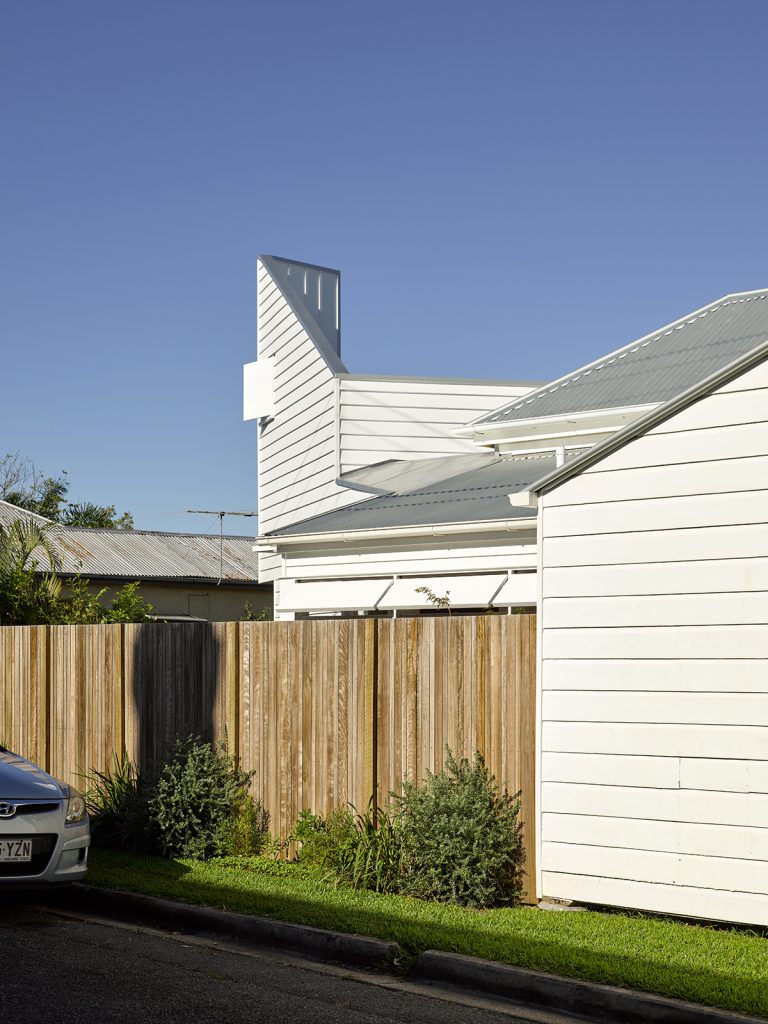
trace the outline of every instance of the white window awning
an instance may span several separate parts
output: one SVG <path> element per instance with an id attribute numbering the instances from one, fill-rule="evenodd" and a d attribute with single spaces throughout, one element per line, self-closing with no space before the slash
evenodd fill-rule
<path id="1" fill-rule="evenodd" d="M 279 585 L 280 590 L 279 605 L 281 611 L 292 612 L 322 612 L 365 611 L 372 610 L 376 607 L 379 600 L 391 586 L 391 580 L 383 579 L 316 581 L 303 582 L 290 579 L 282 579 Z"/>
<path id="2" fill-rule="evenodd" d="M 537 572 L 514 573 L 506 579 L 506 581 L 492 601 L 493 606 L 523 606 L 536 605 L 537 599 Z"/>
<path id="3" fill-rule="evenodd" d="M 458 576 L 444 576 L 413 578 L 397 578 L 377 607 L 381 610 L 396 610 L 427 609 L 437 607 L 428 598 L 427 594 L 417 592 L 419 587 L 427 587 L 438 599 L 447 596 L 450 608 L 486 608 L 490 606 L 495 595 L 507 578 L 506 574 L 494 574 L 492 575 Z"/>

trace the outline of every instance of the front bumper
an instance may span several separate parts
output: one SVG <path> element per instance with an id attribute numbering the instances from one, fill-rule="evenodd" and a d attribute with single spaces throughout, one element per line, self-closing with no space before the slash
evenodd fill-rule
<path id="1" fill-rule="evenodd" d="M 40 853 L 33 857 L 33 863 L 8 865 L 0 864 L 0 889 L 34 885 L 58 884 L 80 881 L 85 878 L 90 840 L 90 826 L 87 818 L 81 823 L 69 825 L 63 822 L 63 810 L 36 815 L 26 815 L 2 821 L 0 825 L 0 839 L 32 838 Z"/>

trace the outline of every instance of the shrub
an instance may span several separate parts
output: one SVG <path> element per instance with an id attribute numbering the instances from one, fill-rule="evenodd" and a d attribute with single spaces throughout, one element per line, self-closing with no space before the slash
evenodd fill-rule
<path id="1" fill-rule="evenodd" d="M 123 849 L 133 852 L 153 852 L 154 845 L 148 810 L 149 789 L 135 767 L 128 758 L 120 759 L 114 754 L 112 770 L 106 772 L 92 771 L 86 778 L 86 802 L 89 815 L 92 820 L 92 841 L 95 845 Z"/>
<path id="2" fill-rule="evenodd" d="M 421 787 L 405 781 L 399 801 L 401 814 L 399 828 L 405 865 L 401 891 L 425 899 L 455 903 L 478 908 L 514 904 L 521 893 L 523 864 L 522 825 L 519 820 L 519 793 L 514 797 L 500 790 L 478 752 L 471 761 L 464 758 L 457 761 L 447 747 L 445 768 L 437 774 L 429 773 Z"/>
<path id="3" fill-rule="evenodd" d="M 250 795 L 246 795 L 239 806 L 234 807 L 229 818 L 223 821 L 221 833 L 221 845 L 227 856 L 248 858 L 265 854 L 273 844 L 269 831 L 270 819 L 269 813 L 259 800 L 254 800 Z"/>
<path id="4" fill-rule="evenodd" d="M 227 754 L 225 747 L 213 745 L 195 737 L 188 737 L 177 742 L 172 754 L 161 770 L 148 803 L 150 821 L 156 831 L 160 850 L 165 856 L 204 859 L 229 852 L 227 846 L 231 828 L 230 819 L 243 809 L 247 789 L 253 774 L 239 770 L 235 757 Z"/>

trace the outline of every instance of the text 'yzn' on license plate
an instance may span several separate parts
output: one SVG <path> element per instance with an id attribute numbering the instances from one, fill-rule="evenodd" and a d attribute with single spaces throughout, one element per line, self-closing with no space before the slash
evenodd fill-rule
<path id="1" fill-rule="evenodd" d="M 32 856 L 32 839 L 23 839 L 21 840 L 0 840 L 0 863 L 19 862 L 27 862 L 31 860 Z"/>

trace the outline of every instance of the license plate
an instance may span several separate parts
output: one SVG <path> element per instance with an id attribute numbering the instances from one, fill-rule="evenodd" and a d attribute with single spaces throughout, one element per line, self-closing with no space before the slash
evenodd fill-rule
<path id="1" fill-rule="evenodd" d="M 0 840 L 0 863 L 18 863 L 31 861 L 32 857 L 32 839 L 22 839 L 20 840 Z"/>

